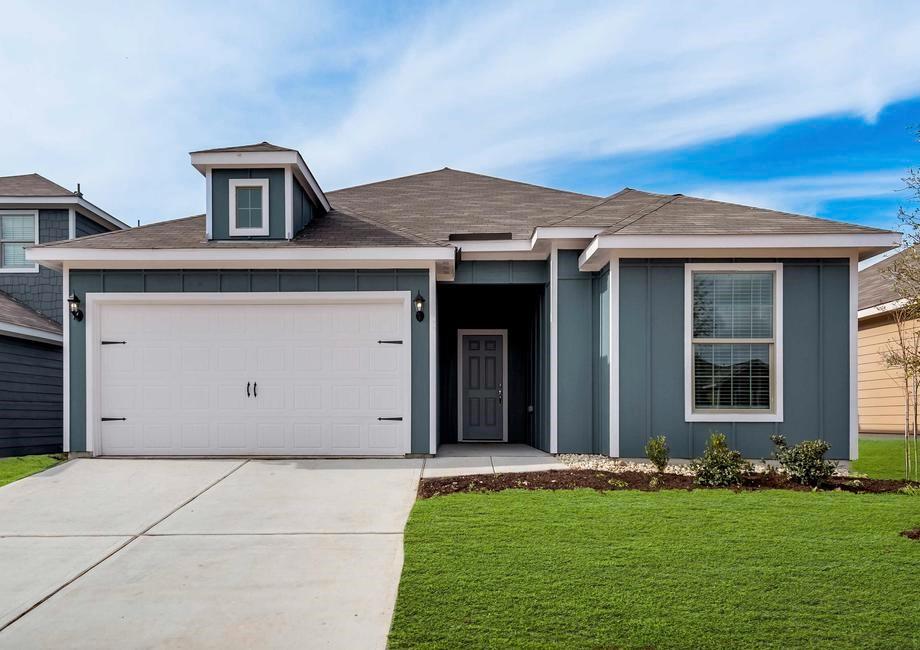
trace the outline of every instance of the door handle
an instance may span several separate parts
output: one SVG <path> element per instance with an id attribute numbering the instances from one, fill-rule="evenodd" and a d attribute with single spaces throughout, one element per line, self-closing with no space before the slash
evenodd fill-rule
<path id="1" fill-rule="evenodd" d="M 246 393 L 247 391 L 247 397 L 250 397 L 250 382 L 247 382 Z"/>
<path id="2" fill-rule="evenodd" d="M 253 385 L 253 396 L 256 397 L 257 397 L 257 382 L 254 382 Z"/>
<path id="3" fill-rule="evenodd" d="M 498 389 L 498 400 L 501 405 L 503 402 L 503 388 L 502 384 L 499 384 Z"/>

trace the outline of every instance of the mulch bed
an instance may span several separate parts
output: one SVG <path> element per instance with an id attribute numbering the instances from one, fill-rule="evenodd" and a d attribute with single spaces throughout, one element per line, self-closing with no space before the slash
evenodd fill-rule
<path id="1" fill-rule="evenodd" d="M 574 470 L 567 470 L 479 475 L 424 479 L 420 482 L 418 496 L 423 499 L 444 495 L 465 492 L 495 492 L 510 489 L 544 490 L 559 490 L 588 488 L 600 491 L 625 490 L 658 491 L 664 489 L 711 489 L 695 485 L 693 477 L 667 473 L 663 474 L 653 474 L 638 472 L 625 472 L 617 473 L 595 470 Z M 825 491 L 839 490 L 856 493 L 887 493 L 896 492 L 910 483 L 904 481 L 862 478 L 832 477 L 818 489 Z M 812 491 L 811 487 L 792 482 L 783 474 L 748 474 L 737 490 L 782 489 L 804 491 Z"/>

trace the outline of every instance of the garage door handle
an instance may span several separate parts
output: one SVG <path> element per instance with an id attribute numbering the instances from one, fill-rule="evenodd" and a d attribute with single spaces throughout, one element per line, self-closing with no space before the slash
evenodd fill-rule
<path id="1" fill-rule="evenodd" d="M 126 341 L 113 341 L 104 340 L 100 341 L 101 345 L 109 345 L 122 344 L 126 344 Z"/>
<path id="2" fill-rule="evenodd" d="M 403 340 L 378 340 L 377 343 L 380 344 L 403 344 Z"/>
<path id="3" fill-rule="evenodd" d="M 105 422 L 108 421 L 126 421 L 126 417 L 116 418 L 103 417 L 102 416 L 101 421 Z"/>
<path id="4" fill-rule="evenodd" d="M 401 417 L 378 417 L 377 420 L 380 421 L 401 421 L 404 419 Z"/>
<path id="5" fill-rule="evenodd" d="M 251 382 L 247 382 L 246 393 L 247 391 L 247 397 L 250 397 L 250 386 Z"/>

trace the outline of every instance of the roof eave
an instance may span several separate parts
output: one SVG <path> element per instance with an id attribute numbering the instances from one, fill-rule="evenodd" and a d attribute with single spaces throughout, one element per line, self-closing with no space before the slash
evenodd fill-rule
<path id="1" fill-rule="evenodd" d="M 114 226 L 118 229 L 125 230 L 130 228 L 130 226 L 78 195 L 64 195 L 60 196 L 0 196 L 0 209 L 15 208 L 49 209 L 72 208 L 78 209 L 99 221 Z"/>

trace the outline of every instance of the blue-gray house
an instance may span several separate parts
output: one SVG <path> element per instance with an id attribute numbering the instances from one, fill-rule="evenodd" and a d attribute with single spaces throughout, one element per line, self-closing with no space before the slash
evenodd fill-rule
<path id="1" fill-rule="evenodd" d="M 64 332 L 66 403 L 64 446 L 68 451 L 107 455 L 434 455 L 442 442 L 522 442 L 550 452 L 589 452 L 628 457 L 641 456 L 648 436 L 667 434 L 675 457 L 697 455 L 712 431 L 722 431 L 749 457 L 765 456 L 775 431 L 793 440 L 821 437 L 831 442 L 833 458 L 856 456 L 857 262 L 900 244 L 894 232 L 721 202 L 627 189 L 602 198 L 447 169 L 324 193 L 297 150 L 262 144 L 192 152 L 191 163 L 204 176 L 205 214 L 82 239 L 31 247 L 28 258 L 63 273 L 62 296 L 73 295 Z"/>
<path id="2" fill-rule="evenodd" d="M 62 322 L 65 302 L 62 298 L 62 273 L 26 259 L 26 249 L 36 244 L 63 241 L 128 227 L 85 199 L 79 191 L 73 192 L 37 174 L 0 177 L 0 390 L 0 457 L 34 453 L 50 453 L 62 450 L 63 394 Z"/>

